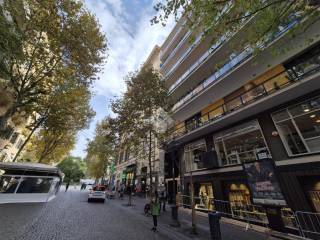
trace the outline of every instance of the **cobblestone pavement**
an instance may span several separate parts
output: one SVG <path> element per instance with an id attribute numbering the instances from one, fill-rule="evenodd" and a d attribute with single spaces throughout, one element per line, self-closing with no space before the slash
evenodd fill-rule
<path id="1" fill-rule="evenodd" d="M 127 211 L 127 208 L 110 201 L 104 203 L 87 203 L 87 192 L 76 190 L 70 187 L 68 193 L 60 192 L 57 198 L 46 204 L 6 204 L 0 205 L 0 239 L 3 240 L 114 240 L 129 240 L 148 240 L 156 239 L 154 240 L 170 239 L 167 233 L 154 233 L 150 230 L 152 226 L 150 219 L 146 218 L 142 214 L 138 215 L 134 212 Z"/>
<path id="2" fill-rule="evenodd" d="M 176 233 L 182 234 L 186 239 L 203 240 L 210 240 L 210 231 L 208 222 L 208 218 L 197 214 L 197 230 L 198 234 L 195 236 L 191 234 L 191 211 L 181 208 L 179 210 L 179 220 L 181 224 L 181 228 L 174 228 Z M 276 240 L 279 238 L 272 237 L 268 234 L 255 231 L 250 229 L 246 232 L 245 227 L 227 223 L 221 222 L 221 230 L 222 240 Z M 168 226 L 171 222 L 171 214 L 170 207 L 168 206 L 166 207 L 167 211 L 165 212 L 161 212 L 161 216 L 159 217 L 159 221 L 160 225 L 169 229 L 172 230 L 172 227 Z M 130 208 L 133 212 L 134 210 L 138 213 L 141 212 L 146 201 L 145 199 L 136 197 L 132 200 L 134 206 Z M 119 200 L 115 200 L 115 202 L 119 202 Z M 127 202 L 127 199 L 122 201 Z"/>
<path id="3" fill-rule="evenodd" d="M 144 216 L 143 211 L 145 200 L 137 197 L 133 199 L 134 206 L 126 206 L 127 200 L 117 200 L 119 199 L 108 200 L 104 203 L 87 203 L 87 191 L 80 191 L 70 187 L 67 193 L 63 191 L 59 193 L 57 198 L 50 202 L 45 204 L 6 204 L 0 205 L 0 240 L 114 240 L 154 240 L 171 239 L 175 240 L 194 239 L 209 239 L 209 233 L 206 231 L 201 231 L 197 237 L 189 235 L 188 222 L 189 216 L 181 214 L 182 222 L 183 226 L 178 229 L 173 228 L 169 226 L 170 220 L 170 212 L 160 215 L 159 222 L 158 232 L 154 233 L 150 230 L 152 226 L 152 218 Z M 223 240 L 259 240 L 267 239 L 265 235 L 251 231 L 246 232 L 242 229 L 229 225 L 224 224 L 222 227 Z"/>

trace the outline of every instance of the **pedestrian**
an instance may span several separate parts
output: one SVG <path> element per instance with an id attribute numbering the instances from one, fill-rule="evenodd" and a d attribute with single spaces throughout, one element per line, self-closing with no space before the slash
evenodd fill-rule
<path id="1" fill-rule="evenodd" d="M 160 214 L 160 205 L 158 197 L 158 193 L 156 191 L 153 199 L 152 197 L 152 199 L 150 204 L 151 206 L 151 214 L 153 218 L 153 228 L 151 230 L 155 232 L 157 231 L 157 219 Z"/>
<path id="2" fill-rule="evenodd" d="M 161 194 L 160 198 L 161 202 L 160 209 L 161 211 L 161 206 L 162 204 L 162 209 L 165 213 L 166 209 L 166 205 L 167 197 L 166 189 L 165 188 L 162 192 L 161 190 Z"/>
<path id="3" fill-rule="evenodd" d="M 123 199 L 124 191 L 124 186 L 125 185 L 121 184 L 119 192 L 119 199 L 122 200 Z"/>
<path id="4" fill-rule="evenodd" d="M 66 184 L 66 188 L 65 191 L 66 193 L 68 189 L 70 184 L 70 182 L 69 180 Z"/>

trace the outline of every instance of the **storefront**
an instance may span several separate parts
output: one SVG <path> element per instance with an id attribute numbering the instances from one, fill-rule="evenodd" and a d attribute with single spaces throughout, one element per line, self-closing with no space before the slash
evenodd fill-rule
<path id="1" fill-rule="evenodd" d="M 320 96 L 319 96 L 303 102 L 289 107 L 276 112 L 272 114 L 273 120 L 278 131 L 284 146 L 289 156 L 295 156 L 304 155 L 312 153 L 320 153 Z"/>
<path id="2" fill-rule="evenodd" d="M 195 201 L 196 203 L 195 208 L 199 210 L 210 211 L 214 210 L 214 205 L 213 203 L 214 199 L 213 188 L 212 183 L 198 183 L 200 184 L 195 184 Z"/>
<path id="3" fill-rule="evenodd" d="M 320 176 L 312 176 L 308 177 L 304 177 L 302 183 L 303 189 L 307 198 L 311 204 L 313 208 L 314 212 L 320 212 Z"/>
<path id="4" fill-rule="evenodd" d="M 245 182 L 239 181 L 228 181 L 224 183 L 225 195 L 225 199 L 229 201 L 231 206 L 232 207 L 244 207 L 248 205 L 252 204 L 250 192 L 248 187 Z"/>
<path id="5" fill-rule="evenodd" d="M 125 171 L 126 175 L 125 174 L 126 178 L 125 182 L 126 186 L 135 185 L 136 171 L 136 166 L 134 163 L 133 165 L 127 166 Z"/>
<path id="6" fill-rule="evenodd" d="M 220 132 L 214 135 L 215 148 L 218 155 L 221 166 L 233 165 L 259 160 L 261 155 L 267 155 L 267 157 L 271 158 L 270 154 L 261 131 L 258 121 L 254 120 L 240 125 L 230 129 Z"/>
<path id="7" fill-rule="evenodd" d="M 201 155 L 206 152 L 207 152 L 207 149 L 205 139 L 201 139 L 201 140 L 196 141 L 189 144 L 184 147 L 184 155 L 185 171 L 187 172 L 199 170 L 204 169 L 205 167 L 201 158 Z"/>

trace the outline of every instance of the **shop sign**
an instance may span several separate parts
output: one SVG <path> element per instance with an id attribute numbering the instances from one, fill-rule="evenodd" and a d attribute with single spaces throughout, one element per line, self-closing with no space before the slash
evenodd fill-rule
<path id="1" fill-rule="evenodd" d="M 255 204 L 272 205 L 281 206 L 286 204 L 285 200 L 281 191 L 279 184 L 275 175 L 274 168 L 270 160 L 265 159 L 263 160 L 248 163 L 244 163 L 243 166 L 247 176 L 249 188 L 250 188 L 253 196 L 253 201 Z"/>

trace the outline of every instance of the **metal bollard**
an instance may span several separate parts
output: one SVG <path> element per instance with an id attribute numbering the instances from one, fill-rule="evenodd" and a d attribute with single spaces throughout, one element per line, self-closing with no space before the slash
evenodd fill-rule
<path id="1" fill-rule="evenodd" d="M 209 214 L 208 212 L 209 224 L 211 236 L 211 239 L 214 240 L 221 240 L 221 234 L 220 225 L 221 213 L 217 212 L 210 212 Z"/>

